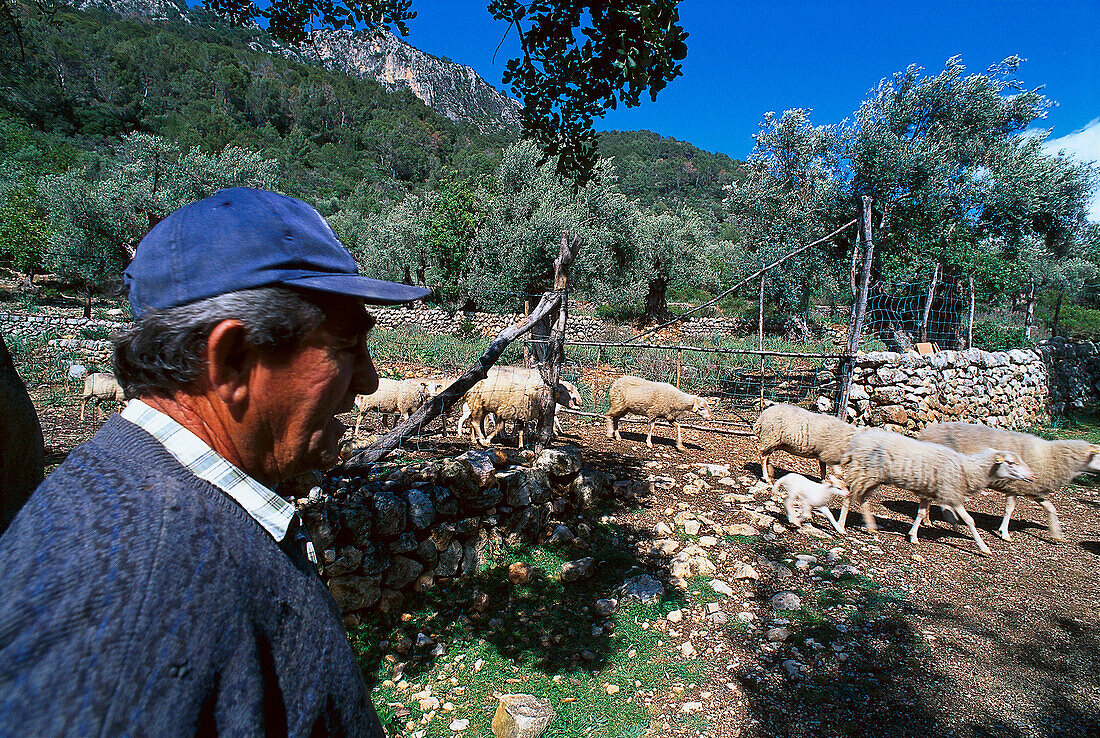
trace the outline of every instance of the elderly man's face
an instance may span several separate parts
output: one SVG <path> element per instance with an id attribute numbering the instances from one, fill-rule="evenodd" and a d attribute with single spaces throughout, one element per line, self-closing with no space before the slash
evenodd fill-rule
<path id="1" fill-rule="evenodd" d="M 282 361 L 263 360 L 252 397 L 263 420 L 258 429 L 263 437 L 256 439 L 260 447 L 270 444 L 266 474 L 280 481 L 312 469 L 327 468 L 336 463 L 339 441 L 346 427 L 333 416 L 353 409 L 355 394 L 370 394 L 378 388 L 378 376 L 365 345 L 365 334 L 370 321 L 360 300 L 341 298 L 325 299 L 327 316 L 325 322 L 309 336 L 294 355 Z"/>

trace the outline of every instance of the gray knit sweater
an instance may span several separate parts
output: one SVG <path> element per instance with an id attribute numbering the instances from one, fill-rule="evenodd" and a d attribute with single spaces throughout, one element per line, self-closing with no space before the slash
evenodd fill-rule
<path id="1" fill-rule="evenodd" d="M 384 736 L 333 602 L 309 561 L 288 542 L 281 546 L 229 496 L 187 471 L 142 429 L 115 416 L 89 442 L 75 449 L 30 499 L 0 540 L 0 735 L 317 735 Z"/>

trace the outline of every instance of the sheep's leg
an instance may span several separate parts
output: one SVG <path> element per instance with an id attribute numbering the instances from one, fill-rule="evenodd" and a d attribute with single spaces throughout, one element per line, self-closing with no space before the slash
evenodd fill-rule
<path id="1" fill-rule="evenodd" d="M 652 441 L 652 437 L 655 425 L 655 419 L 650 421 L 648 433 L 646 440 L 646 445 L 651 448 L 653 447 Z"/>
<path id="2" fill-rule="evenodd" d="M 981 553 L 985 555 L 991 555 L 991 551 L 980 536 L 977 530 L 973 519 L 965 509 L 962 504 L 951 506 L 960 519 L 964 521 L 968 527 Z"/>
<path id="3" fill-rule="evenodd" d="M 609 415 L 606 418 L 607 427 L 606 428 L 606 437 L 609 439 L 613 439 L 617 433 L 617 419 Z"/>
<path id="4" fill-rule="evenodd" d="M 682 440 L 682 429 L 680 424 L 678 421 L 674 421 L 677 433 L 677 440 L 676 445 L 677 449 L 682 451 L 686 450 Z"/>
<path id="5" fill-rule="evenodd" d="M 1048 500 L 1044 499 L 1037 502 L 1048 512 L 1048 527 L 1051 537 L 1054 542 L 1063 542 L 1066 540 L 1061 528 L 1058 514 L 1053 504 Z"/>
<path id="6" fill-rule="evenodd" d="M 1016 495 L 1010 494 L 1006 494 L 1006 499 L 1005 512 L 1000 526 L 997 532 L 999 537 L 1006 541 L 1011 541 L 1012 537 L 1009 528 L 1010 520 L 1016 504 Z"/>
<path id="7" fill-rule="evenodd" d="M 820 481 L 824 482 L 827 476 L 828 471 L 827 466 L 824 462 L 819 459 L 820 477 Z"/>
<path id="8" fill-rule="evenodd" d="M 868 532 L 875 538 L 877 538 L 878 532 L 877 522 L 870 508 L 871 501 L 868 499 L 864 499 L 861 503 L 861 512 Z"/>
<path id="9" fill-rule="evenodd" d="M 90 398 L 86 397 L 82 398 L 81 407 L 80 417 L 80 421 L 83 421 L 85 417 L 85 410 L 88 402 Z"/>
<path id="10" fill-rule="evenodd" d="M 363 414 L 361 411 L 357 413 L 356 421 L 353 432 L 353 439 L 358 437 L 358 433 L 360 428 L 361 423 Z"/>
<path id="11" fill-rule="evenodd" d="M 774 482 L 774 470 L 771 465 L 770 458 L 772 451 L 765 452 L 761 449 L 760 456 L 762 472 L 764 481 L 770 484 Z"/>
<path id="12" fill-rule="evenodd" d="M 845 531 L 846 521 L 850 507 L 851 495 L 844 497 L 842 504 L 837 526 L 839 532 L 843 535 Z"/>
<path id="13" fill-rule="evenodd" d="M 917 533 L 922 522 L 928 520 L 930 505 L 930 500 L 922 500 L 917 511 L 913 524 L 909 533 L 909 541 L 915 545 L 918 543 L 917 537 Z"/>

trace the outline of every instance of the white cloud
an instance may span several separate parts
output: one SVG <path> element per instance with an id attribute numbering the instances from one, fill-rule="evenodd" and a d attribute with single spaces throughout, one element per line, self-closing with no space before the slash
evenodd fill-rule
<path id="1" fill-rule="evenodd" d="M 1060 151 L 1064 151 L 1078 161 L 1100 163 L 1100 118 L 1096 118 L 1081 129 L 1065 136 L 1049 139 L 1043 144 L 1043 148 L 1047 153 L 1056 154 Z M 1089 219 L 1100 223 L 1100 191 L 1093 195 L 1089 211 Z"/>

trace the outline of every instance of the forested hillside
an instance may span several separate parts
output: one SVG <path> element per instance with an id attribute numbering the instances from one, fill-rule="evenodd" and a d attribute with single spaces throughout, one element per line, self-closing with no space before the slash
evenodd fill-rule
<path id="1" fill-rule="evenodd" d="M 744 177 L 743 164 L 723 154 L 703 151 L 688 143 L 665 137 L 649 131 L 610 131 L 599 134 L 598 141 L 600 157 L 612 158 L 618 174 L 619 187 L 626 196 L 647 205 L 659 203 L 720 209 L 725 195 L 724 188 Z"/>
<path id="2" fill-rule="evenodd" d="M 1027 316 L 1027 337 L 1039 306 L 1084 301 L 1100 271 L 1100 232 L 1083 218 L 1089 194 L 1097 185 L 1097 169 L 1042 152 L 1040 138 L 1026 132 L 1052 102 L 1037 92 L 1018 93 L 1017 58 L 970 76 L 957 58 L 934 76 L 915 66 L 882 81 L 852 117 L 836 125 L 814 125 L 804 109 L 765 114 L 747 163 L 649 132 L 609 132 L 599 135 L 600 166 L 583 188 L 564 182 L 515 128 L 454 123 L 411 94 L 279 54 L 261 29 L 230 29 L 202 10 L 191 9 L 187 21 L 59 7 L 50 13 L 23 6 L 19 33 L 0 34 L 0 262 L 27 275 L 49 270 L 71 285 L 95 292 L 116 281 L 138 240 L 165 213 L 223 187 L 241 184 L 277 189 L 315 203 L 368 270 L 386 278 L 426 282 L 445 303 L 516 309 L 527 295 L 544 290 L 561 229 L 582 234 L 586 243 L 574 268 L 576 293 L 622 315 L 667 316 L 665 298 L 702 299 L 855 217 L 864 194 L 873 197 L 877 232 L 871 287 L 873 327 L 906 325 L 903 334 L 923 334 L 921 314 L 957 329 L 967 294 L 975 294 L 979 314 L 1002 315 L 1019 307 Z M 808 318 L 813 303 L 850 300 L 853 280 L 850 237 L 823 242 L 769 274 L 764 294 L 768 314 Z M 756 311 L 742 301 L 730 300 L 725 309 Z M 918 306 L 903 315 L 899 301 Z"/>

